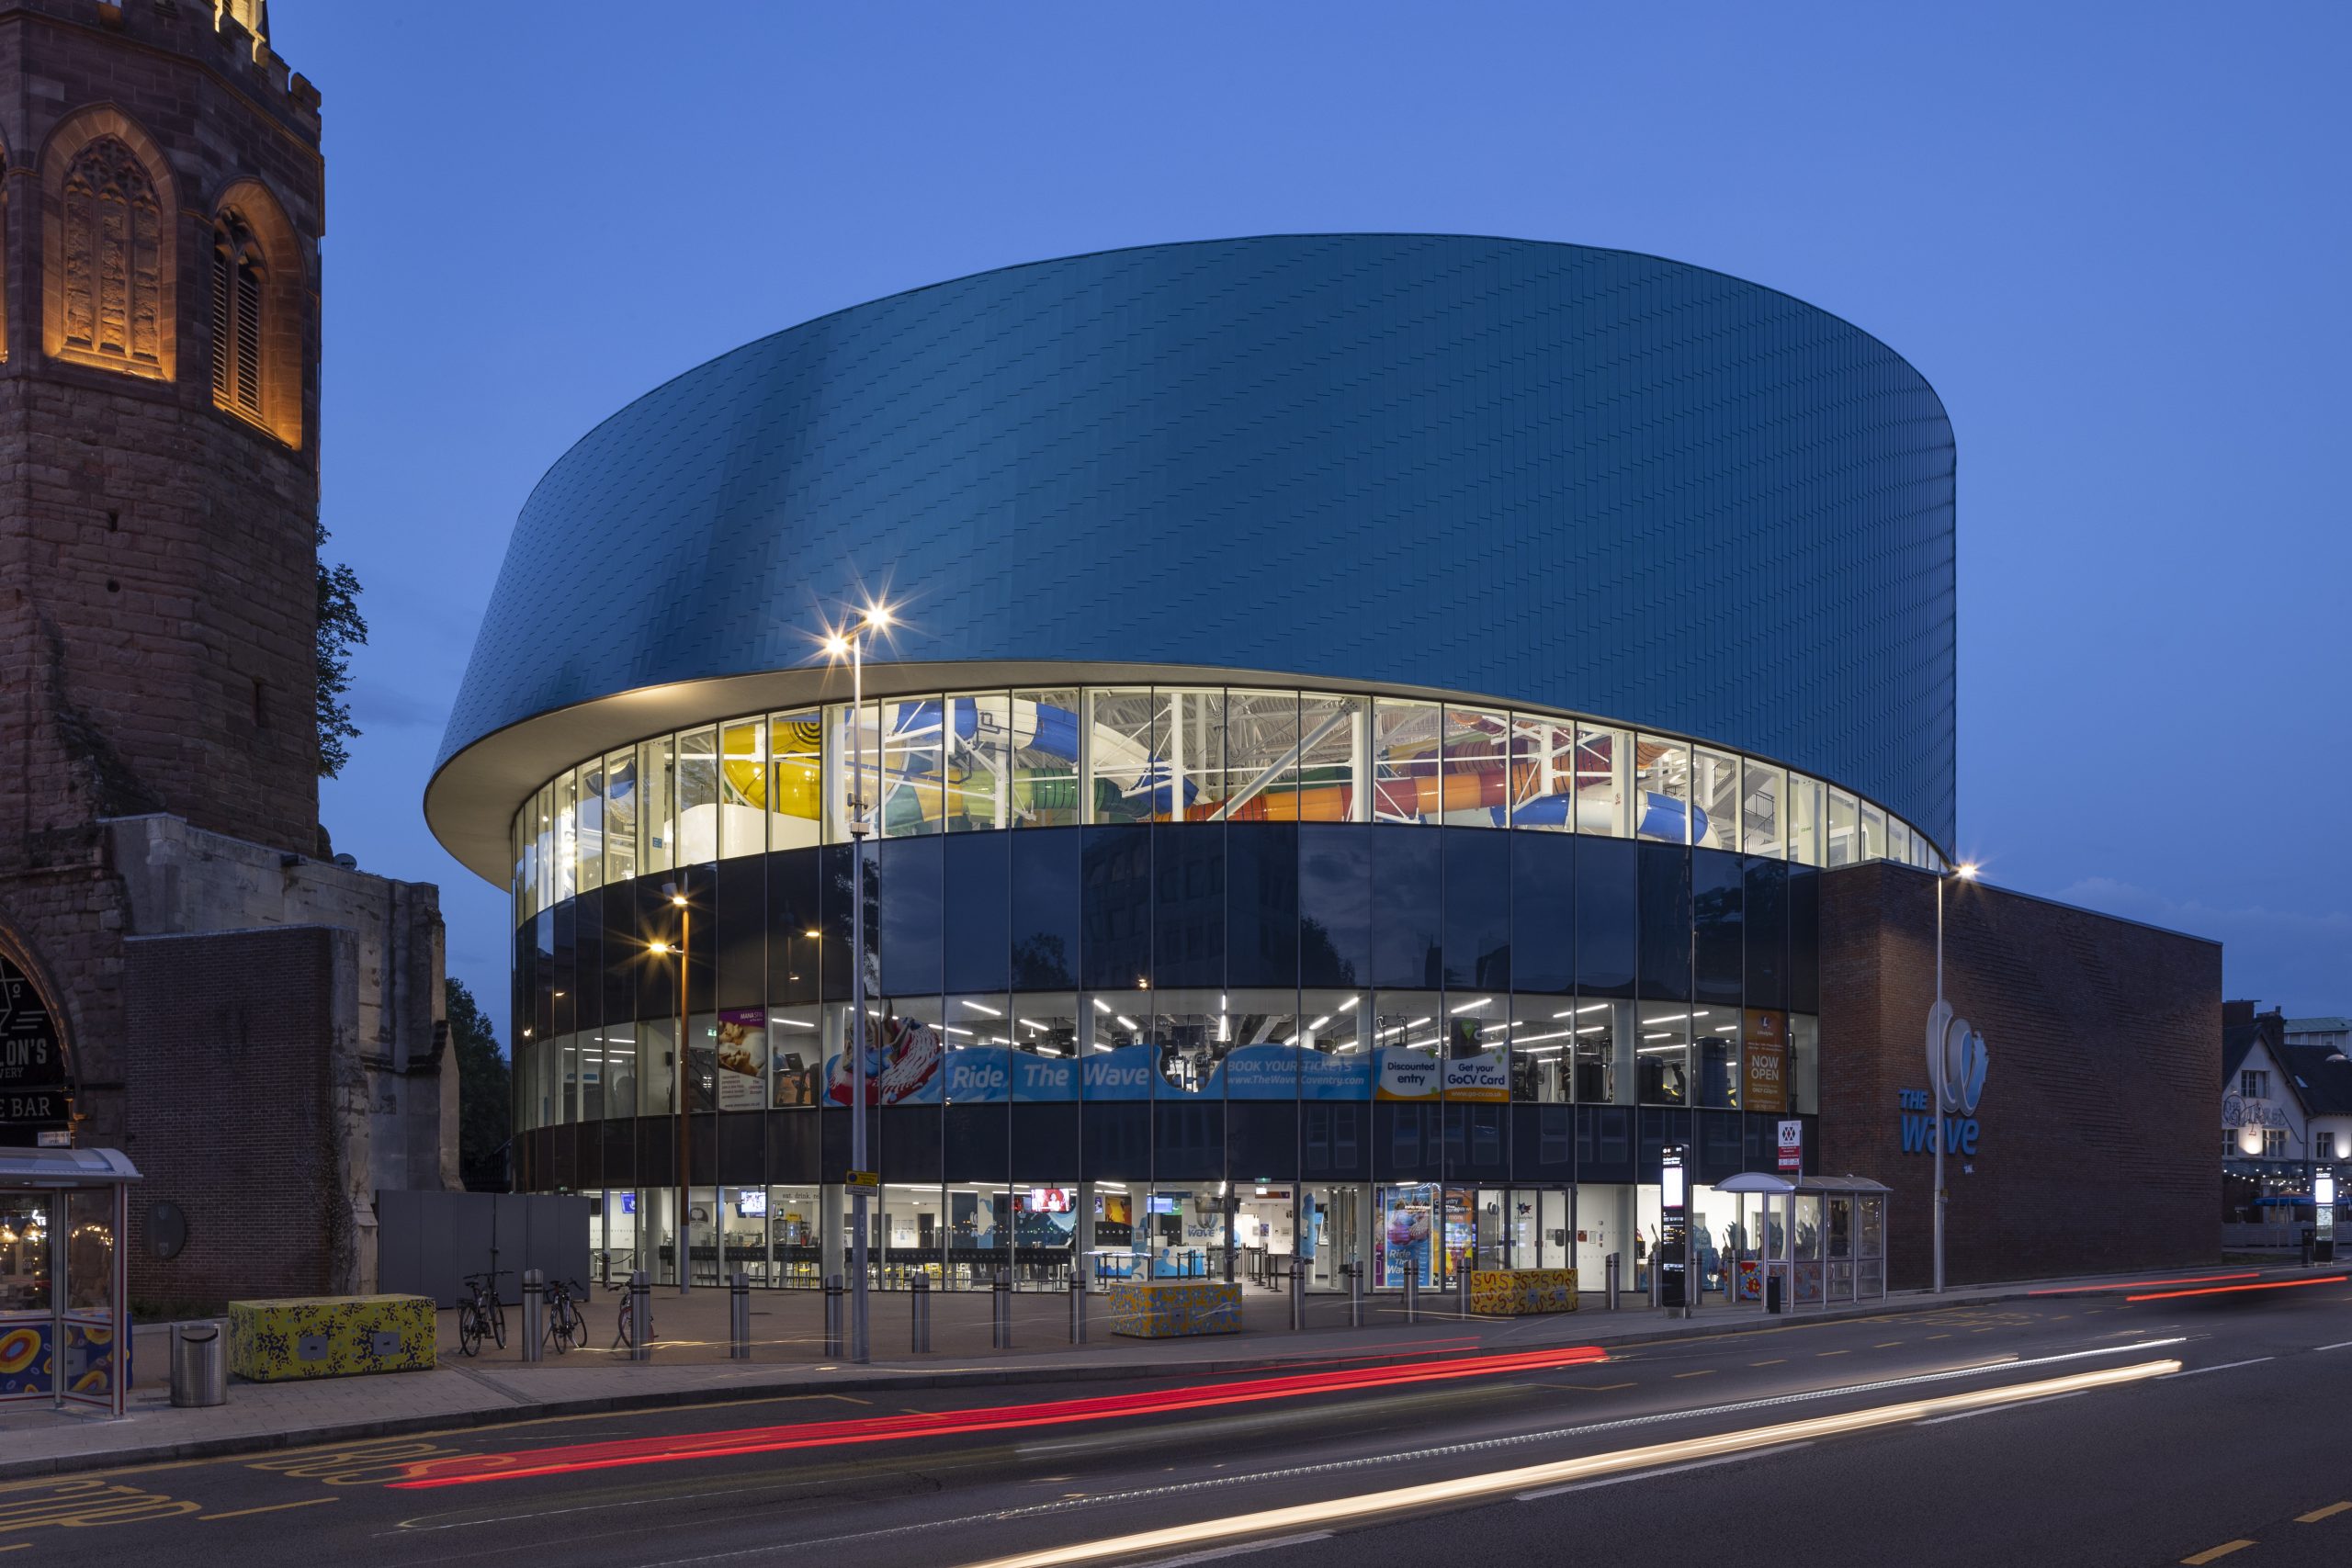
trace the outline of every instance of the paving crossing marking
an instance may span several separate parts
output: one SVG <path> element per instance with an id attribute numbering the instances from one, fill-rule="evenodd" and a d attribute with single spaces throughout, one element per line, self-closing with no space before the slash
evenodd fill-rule
<path id="1" fill-rule="evenodd" d="M 2338 1502 L 2297 1517 L 2297 1521 L 2307 1524 L 2319 1522 L 2335 1515 L 2352 1509 L 2352 1502 Z"/>

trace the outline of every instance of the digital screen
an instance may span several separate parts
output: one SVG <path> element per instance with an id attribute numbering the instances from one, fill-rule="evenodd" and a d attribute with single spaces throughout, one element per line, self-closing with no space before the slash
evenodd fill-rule
<path id="1" fill-rule="evenodd" d="M 1055 1187 L 1051 1188 L 1031 1188 L 1027 1193 L 1027 1209 L 1032 1213 L 1065 1213 L 1072 1212 L 1075 1199 L 1075 1189 Z"/>
<path id="2" fill-rule="evenodd" d="M 1683 1168 L 1679 1160 L 1669 1158 L 1662 1167 L 1661 1197 L 1662 1207 L 1668 1211 L 1680 1210 L 1686 1206 L 1686 1198 Z"/>
<path id="3" fill-rule="evenodd" d="M 747 1218 L 764 1217 L 768 1212 L 767 1193 L 763 1189 L 749 1189 L 742 1191 L 737 1201 L 739 1217 Z"/>
<path id="4" fill-rule="evenodd" d="M 2332 1206 L 2335 1201 L 2335 1180 L 2332 1170 L 2321 1169 L 2314 1173 L 2313 1197 L 2316 1205 Z"/>
<path id="5" fill-rule="evenodd" d="M 1176 1196 L 1154 1194 L 1148 1198 L 1148 1213 L 1157 1214 L 1175 1214 L 1180 1213 L 1180 1201 Z"/>
<path id="6" fill-rule="evenodd" d="M 636 1211 L 636 1194 L 632 1192 L 624 1192 L 620 1194 L 622 1213 L 634 1214 Z"/>

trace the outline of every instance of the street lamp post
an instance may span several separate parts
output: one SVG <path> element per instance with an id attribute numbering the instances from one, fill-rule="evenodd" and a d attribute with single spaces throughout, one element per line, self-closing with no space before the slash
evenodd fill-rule
<path id="1" fill-rule="evenodd" d="M 1935 1127 L 1932 1220 L 1933 1292 L 1940 1295 L 1946 1291 L 1945 1240 L 1948 1195 L 1944 1171 L 1947 1109 L 1939 1074 L 1935 1074 L 1929 1089 L 1935 1099 Z M 1949 1021 L 1943 985 L 1944 952 L 1944 888 L 1951 875 L 1972 880 L 1978 870 L 1974 863 L 1962 863 L 1937 878 L 1935 1002 L 1932 1011 L 1930 1051 L 1942 1052 L 1941 1028 Z"/>
<path id="2" fill-rule="evenodd" d="M 826 640 L 826 652 L 835 660 L 847 656 L 852 671 L 850 829 L 853 840 L 853 1002 L 851 1096 L 854 1115 L 850 1159 L 853 1172 L 867 1171 L 867 1105 L 866 1016 L 864 934 L 865 845 L 871 824 L 864 794 L 862 652 L 865 636 L 890 625 L 888 607 L 876 604 L 843 631 L 832 632 Z M 852 1286 L 849 1359 L 856 1365 L 870 1361 L 867 1246 L 867 1188 L 861 1183 L 852 1187 L 851 1247 Z"/>
<path id="3" fill-rule="evenodd" d="M 679 1202 L 679 1294 L 688 1294 L 691 1288 L 691 1215 L 690 1110 L 693 1065 L 689 1034 L 691 909 L 686 892 L 686 870 L 680 868 L 677 883 L 669 889 L 672 905 L 677 909 L 680 925 L 676 986 L 678 1009 L 677 1046 L 678 1122 L 677 1125 Z"/>
<path id="4" fill-rule="evenodd" d="M 676 1158 L 675 1162 L 678 1284 L 680 1295 L 690 1293 L 691 1260 L 691 1168 L 690 1164 L 689 1075 L 693 1067 L 688 1036 L 689 1007 L 691 908 L 686 891 L 686 872 L 682 867 L 675 882 L 665 885 L 663 889 L 679 918 L 679 941 L 674 947 L 660 939 L 649 943 L 649 952 L 657 956 L 676 953 L 677 1032 L 675 1038 L 673 1082 L 676 1109 Z"/>

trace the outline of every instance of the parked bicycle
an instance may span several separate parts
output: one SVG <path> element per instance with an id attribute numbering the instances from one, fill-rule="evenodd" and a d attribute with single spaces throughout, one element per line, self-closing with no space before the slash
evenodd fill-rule
<path id="1" fill-rule="evenodd" d="M 461 1352 L 469 1358 L 477 1354 L 485 1337 L 491 1337 L 502 1350 L 506 1345 L 505 1320 L 495 1285 L 498 1279 L 512 1271 L 501 1270 L 463 1276 L 469 1293 L 458 1304 L 458 1329 Z"/>
<path id="2" fill-rule="evenodd" d="M 545 1341 L 559 1354 L 566 1352 L 576 1344 L 584 1343 L 587 1331 L 580 1303 L 587 1294 L 577 1281 L 550 1280 L 546 1287 L 546 1320 Z"/>

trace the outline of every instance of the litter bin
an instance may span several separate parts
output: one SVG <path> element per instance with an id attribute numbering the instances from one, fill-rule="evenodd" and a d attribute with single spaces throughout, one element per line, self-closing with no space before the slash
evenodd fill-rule
<path id="1" fill-rule="evenodd" d="M 226 1404 L 226 1347 L 218 1325 L 210 1322 L 172 1325 L 170 1351 L 170 1403 L 176 1407 L 205 1407 Z"/>
<path id="2" fill-rule="evenodd" d="M 1765 1282 L 1766 1306 L 1768 1313 L 1778 1314 L 1783 1312 L 1782 1298 L 1782 1277 L 1777 1274 L 1769 1275 Z"/>
<path id="3" fill-rule="evenodd" d="M 2315 1244 L 2314 1227 L 2307 1225 L 2301 1229 L 2301 1264 L 2308 1268 L 2314 1264 Z"/>

